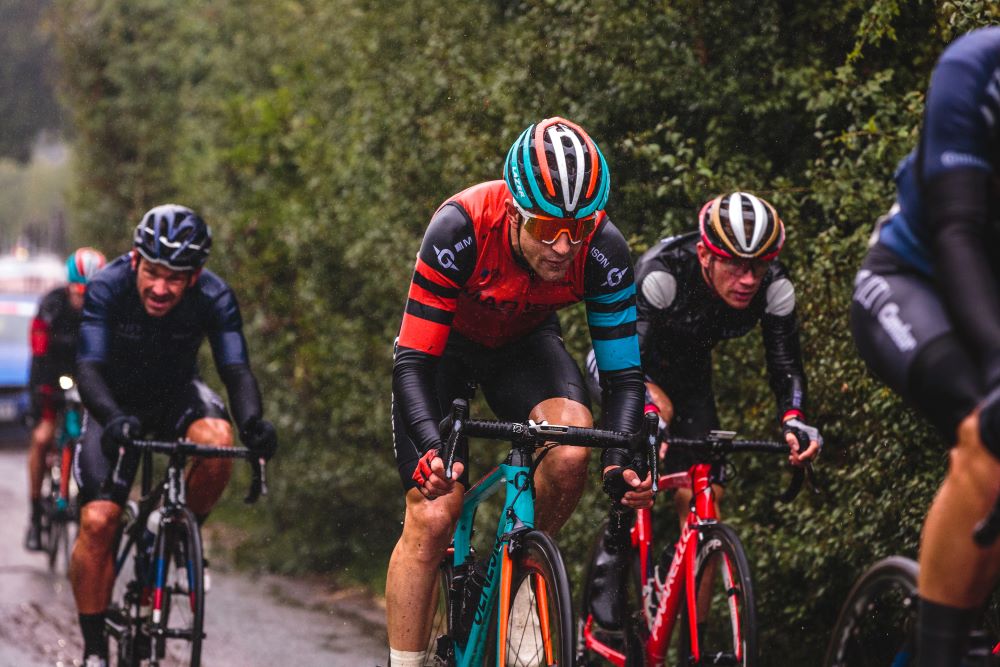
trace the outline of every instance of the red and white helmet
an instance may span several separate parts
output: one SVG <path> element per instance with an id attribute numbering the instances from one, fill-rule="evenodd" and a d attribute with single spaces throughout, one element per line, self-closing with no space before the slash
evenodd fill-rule
<path id="1" fill-rule="evenodd" d="M 712 253 L 723 258 L 737 258 L 771 260 L 778 255 L 785 241 L 784 227 L 773 206 L 761 198 L 745 192 L 737 192 L 720 196 L 704 204 L 699 214 L 699 224 L 701 240 Z"/>

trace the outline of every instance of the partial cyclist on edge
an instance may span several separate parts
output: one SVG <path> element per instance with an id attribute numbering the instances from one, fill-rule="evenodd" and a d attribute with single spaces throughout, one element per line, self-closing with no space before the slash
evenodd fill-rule
<path id="1" fill-rule="evenodd" d="M 24 547 L 31 551 L 41 550 L 42 512 L 41 490 L 45 471 L 45 455 L 55 442 L 58 414 L 61 406 L 59 380 L 60 376 L 74 376 L 79 332 L 86 284 L 106 263 L 105 256 L 94 248 L 82 247 L 73 252 L 66 260 L 68 285 L 54 288 L 43 297 L 31 325 L 30 336 L 32 355 L 29 385 L 32 398 L 32 422 L 28 460 L 29 492 L 31 511 Z"/>
<path id="2" fill-rule="evenodd" d="M 262 418 L 261 396 L 250 366 L 239 307 L 231 287 L 204 267 L 212 242 L 208 226 L 193 210 L 169 203 L 148 210 L 135 229 L 132 251 L 114 260 L 89 284 L 84 307 L 77 371 L 80 393 L 87 411 L 74 463 L 82 507 L 79 534 L 73 553 L 70 574 L 84 640 L 85 667 L 101 667 L 108 660 L 104 618 L 114 582 L 112 546 L 119 519 L 140 459 L 138 452 L 127 448 L 132 439 L 147 436 L 163 439 L 183 437 L 202 444 L 233 446 L 233 433 L 225 403 L 198 377 L 197 354 L 203 340 L 208 338 L 219 375 L 226 387 L 242 442 L 265 458 L 272 457 L 278 444 L 274 426 Z M 220 496 L 230 477 L 231 459 L 194 461 L 187 474 L 188 504 L 202 522 Z"/>
<path id="3" fill-rule="evenodd" d="M 918 145 L 899 165 L 895 174 L 897 198 L 889 213 L 878 222 L 871 246 L 856 278 L 850 317 L 853 337 L 868 368 L 929 420 L 951 448 L 948 472 L 923 525 L 919 556 L 918 664 L 922 667 L 960 665 L 969 628 L 995 582 L 1000 564 L 1000 543 L 983 549 L 971 540 L 975 524 L 989 512 L 1000 491 L 1000 195 L 1000 27 L 974 31 L 953 42 L 940 57 L 931 78 Z"/>
<path id="4" fill-rule="evenodd" d="M 608 388 L 604 408 L 606 428 L 636 433 L 641 423 L 643 387 L 635 325 L 635 290 L 628 244 L 604 212 L 610 189 L 610 174 L 603 155 L 584 129 L 557 116 L 530 126 L 516 139 L 505 160 L 504 179 L 477 184 L 447 200 L 432 217 L 419 251 L 397 345 L 393 373 L 393 428 L 395 453 L 407 500 L 403 533 L 392 554 L 387 577 L 386 596 L 390 659 L 392 667 L 423 666 L 430 619 L 428 615 L 438 567 L 453 534 L 467 486 L 467 447 L 458 453 L 454 479 L 447 479 L 438 452 L 442 443 L 437 424 L 455 397 L 470 396 L 474 384 L 482 387 L 487 402 L 501 420 L 534 421 L 588 427 L 593 423 L 582 373 L 563 345 L 557 310 L 584 300 L 597 358 Z M 583 448 L 556 448 L 541 462 L 537 474 L 537 527 L 554 534 L 569 517 L 581 496 L 586 478 L 588 451 Z M 604 476 L 622 476 L 631 487 L 622 500 L 635 508 L 652 503 L 651 478 L 640 481 L 634 471 L 621 469 L 630 458 L 626 450 L 608 450 L 602 459 Z"/>
<path id="5" fill-rule="evenodd" d="M 773 206 L 759 197 L 741 191 L 713 198 L 701 207 L 698 217 L 699 230 L 662 240 L 644 253 L 636 263 L 639 343 L 647 390 L 647 410 L 657 410 L 672 436 L 699 439 L 720 426 L 712 382 L 712 349 L 722 340 L 744 337 L 760 323 L 771 389 L 777 400 L 777 414 L 790 449 L 790 463 L 800 466 L 817 455 L 823 441 L 817 429 L 807 424 L 805 414 L 806 388 L 795 308 L 795 289 L 786 269 L 777 259 L 785 240 L 784 226 Z M 594 564 L 590 610 L 599 626 L 610 631 L 622 629 L 618 603 L 628 562 L 628 523 L 609 522 Z M 701 459 L 688 452 L 669 452 L 664 463 L 664 472 L 682 472 Z M 692 493 L 683 488 L 675 493 L 675 504 L 682 523 L 686 517 Z M 592 351 L 587 362 L 590 379 L 596 379 L 599 375 Z M 724 469 L 716 470 L 717 478 L 724 483 Z M 714 487 L 718 498 L 723 494 L 721 486 Z"/>

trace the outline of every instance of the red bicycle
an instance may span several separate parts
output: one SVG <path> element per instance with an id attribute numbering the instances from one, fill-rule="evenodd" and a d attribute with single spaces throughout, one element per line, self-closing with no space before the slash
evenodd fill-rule
<path id="1" fill-rule="evenodd" d="M 694 464 L 687 472 L 659 476 L 654 470 L 655 490 L 689 488 L 693 492 L 691 505 L 677 543 L 663 551 L 655 568 L 653 558 L 651 509 L 637 510 L 631 531 L 632 567 L 625 577 L 625 594 L 620 601 L 624 627 L 616 633 L 597 629 L 590 611 L 592 577 L 588 570 L 578 626 L 577 665 L 599 665 L 598 657 L 617 666 L 657 666 L 665 664 L 674 627 L 680 620 L 680 631 L 674 664 L 683 666 L 710 665 L 755 666 L 758 658 L 757 623 L 750 569 L 742 544 L 733 529 L 719 521 L 713 485 L 717 465 L 727 454 L 738 452 L 765 452 L 788 455 L 788 444 L 780 442 L 735 440 L 735 431 L 711 431 L 705 439 L 668 438 L 669 447 L 696 449 L 707 455 L 708 462 Z M 790 486 L 778 499 L 787 503 L 797 495 L 807 475 L 813 483 L 811 468 L 796 469 Z"/>

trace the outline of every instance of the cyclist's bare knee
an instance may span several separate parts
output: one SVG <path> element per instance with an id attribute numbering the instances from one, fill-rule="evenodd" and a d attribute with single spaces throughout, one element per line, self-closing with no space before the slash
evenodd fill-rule
<path id="1" fill-rule="evenodd" d="M 589 409 L 581 403 L 565 398 L 551 398 L 541 402 L 530 411 L 529 418 L 537 422 L 546 421 L 552 424 L 586 427 L 593 427 L 593 418 Z"/>
<path id="2" fill-rule="evenodd" d="M 436 565 L 449 545 L 461 511 L 464 489 L 457 483 L 453 491 L 432 501 L 425 499 L 416 488 L 407 491 L 403 533 L 400 539 L 400 546 L 407 551 L 407 557 L 417 561 Z"/>
<path id="3" fill-rule="evenodd" d="M 102 500 L 89 502 L 81 508 L 80 525 L 80 540 L 86 544 L 90 549 L 99 548 L 105 545 L 110 548 L 116 531 L 120 524 L 121 508 L 114 502 Z"/>
<path id="4" fill-rule="evenodd" d="M 186 432 L 187 439 L 193 442 L 221 447 L 231 447 L 233 443 L 233 436 L 232 427 L 227 420 L 216 418 L 200 418 L 191 423 Z"/>

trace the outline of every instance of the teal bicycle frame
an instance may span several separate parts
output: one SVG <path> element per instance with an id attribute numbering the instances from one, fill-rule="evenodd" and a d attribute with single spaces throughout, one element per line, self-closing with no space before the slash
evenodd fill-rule
<path id="1" fill-rule="evenodd" d="M 464 645 L 455 644 L 456 662 L 457 667 L 481 666 L 484 655 L 492 610 L 497 601 L 497 592 L 500 587 L 505 550 L 509 547 L 512 536 L 533 528 L 535 509 L 530 466 L 513 463 L 503 463 L 487 474 L 466 492 L 461 513 L 454 536 L 453 565 L 457 567 L 472 556 L 471 539 L 475 515 L 480 504 L 504 486 L 506 496 L 503 511 L 498 522 L 496 540 L 490 555 L 486 572 L 487 582 L 480 595 L 474 620 L 467 640 Z M 501 633 L 499 629 L 501 619 L 498 613 L 497 649 L 499 654 Z M 523 460 L 515 449 L 510 458 Z"/>

